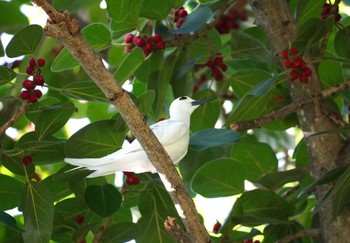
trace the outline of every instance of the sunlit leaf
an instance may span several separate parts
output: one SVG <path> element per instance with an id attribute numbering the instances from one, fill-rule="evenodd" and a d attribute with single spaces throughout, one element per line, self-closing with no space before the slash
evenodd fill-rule
<path id="1" fill-rule="evenodd" d="M 0 66 L 0 85 L 5 83 L 9 82 L 14 79 L 17 75 L 14 71 L 4 66 Z"/>
<path id="2" fill-rule="evenodd" d="M 21 192 L 24 186 L 24 184 L 18 180 L 12 177 L 6 175 L 0 174 L 0 182 L 1 180 L 0 187 L 0 197 L 7 200 L 0 200 L 0 210 L 8 210 L 14 208 L 19 205 L 21 196 Z"/>

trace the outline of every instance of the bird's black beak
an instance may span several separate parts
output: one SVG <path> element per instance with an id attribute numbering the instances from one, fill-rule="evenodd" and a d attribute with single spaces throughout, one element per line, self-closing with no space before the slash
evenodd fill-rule
<path id="1" fill-rule="evenodd" d="M 191 102 L 192 106 L 198 106 L 211 101 L 212 100 L 216 99 L 218 97 L 216 96 L 211 96 L 213 97 L 206 98 L 204 99 Z"/>

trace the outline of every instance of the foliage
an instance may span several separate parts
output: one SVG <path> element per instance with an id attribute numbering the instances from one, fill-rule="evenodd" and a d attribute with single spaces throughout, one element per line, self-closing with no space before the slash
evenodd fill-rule
<path id="1" fill-rule="evenodd" d="M 302 229 L 311 229 L 314 218 L 312 211 L 316 203 L 311 194 L 313 187 L 338 180 L 327 196 L 337 198 L 333 214 L 337 215 L 349 207 L 349 167 L 342 167 L 315 182 L 306 170 L 308 163 L 304 140 L 295 145 L 295 137 L 284 130 L 299 126 L 295 114 L 290 115 L 248 132 L 229 131 L 230 123 L 256 119 L 291 103 L 288 90 L 291 83 L 285 70 L 277 62 L 263 32 L 255 26 L 249 7 L 231 6 L 233 10 L 248 15 L 248 21 L 242 16 L 238 23 L 240 28 L 223 35 L 214 27 L 220 16 L 231 11 L 225 11 L 227 1 L 135 0 L 106 1 L 107 9 L 101 9 L 99 0 L 79 1 L 52 1 L 55 8 L 68 11 L 76 16 L 83 14 L 88 18 L 82 33 L 90 47 L 101 54 L 113 76 L 122 84 L 131 82 L 130 96 L 150 124 L 167 117 L 170 102 L 176 97 L 186 95 L 199 99 L 217 94 L 219 99 L 197 109 L 191 117 L 191 140 L 188 152 L 178 168 L 191 195 L 199 194 L 205 197 L 214 198 L 237 195 L 237 199 L 219 232 L 223 235 L 212 234 L 213 240 L 226 239 L 228 243 L 259 236 L 269 243 Z M 139 174 L 140 185 L 114 186 L 115 174 L 97 178 L 85 178 L 90 172 L 77 170 L 63 162 L 64 157 L 101 157 L 119 149 L 126 138 L 133 139 L 118 112 L 113 109 L 102 92 L 88 76 L 69 52 L 58 41 L 44 36 L 42 26 L 28 24 L 28 19 L 20 12 L 20 6 L 31 4 L 25 0 L 0 1 L 0 31 L 14 35 L 5 49 L 0 42 L 0 56 L 17 57 L 17 61 L 0 66 L 0 126 L 8 121 L 24 101 L 20 97 L 23 82 L 27 77 L 26 68 L 31 57 L 44 57 L 47 63 L 40 73 L 45 77 L 44 95 L 38 102 L 29 104 L 25 113 L 12 127 L 18 131 L 18 136 L 1 135 L 0 166 L 0 242 L 73 242 L 91 241 L 106 218 L 110 220 L 100 242 L 121 242 L 134 239 L 138 242 L 174 242 L 162 225 L 167 216 L 175 216 L 181 221 L 167 192 L 156 174 Z M 306 5 L 294 0 L 288 2 L 299 27 L 298 35 L 293 43 L 285 43 L 298 48 L 301 54 L 308 52 L 318 66 L 318 74 L 324 88 L 329 88 L 348 80 L 350 57 L 349 43 L 350 33 L 349 20 L 345 14 L 340 22 L 335 22 L 333 15 L 321 21 L 322 6 L 327 1 L 311 0 Z M 152 53 L 146 55 L 141 47 L 133 47 L 131 52 L 125 51 L 124 35 L 128 33 L 149 37 L 160 33 L 165 43 L 165 49 L 153 49 Z M 335 113 L 348 121 L 349 91 L 331 98 Z M 90 123 L 72 135 L 67 131 L 67 122 L 73 118 L 88 118 Z M 188 14 L 182 25 L 176 28 L 174 11 L 184 5 Z M 224 60 L 216 71 L 208 62 L 219 56 Z M 131 217 L 136 206 L 141 217 L 136 223 Z M 11 216 L 5 211 L 17 207 L 21 215 Z M 31 156 L 34 163 L 25 165 L 22 161 L 23 156 Z M 245 186 L 246 180 L 255 184 L 260 189 L 250 189 Z M 220 129 L 213 129 L 218 119 L 224 126 Z M 79 223 L 74 220 L 79 215 L 84 215 L 84 221 Z M 240 232 L 241 226 L 247 226 L 248 232 Z M 313 242 L 310 237 L 297 242 Z M 223 80 L 219 80 L 216 72 L 223 74 Z M 295 151 L 291 159 L 287 151 Z M 318 59 L 321 50 L 326 54 Z"/>

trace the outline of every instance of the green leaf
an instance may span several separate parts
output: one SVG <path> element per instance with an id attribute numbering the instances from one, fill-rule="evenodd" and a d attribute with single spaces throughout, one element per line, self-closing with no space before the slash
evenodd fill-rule
<path id="1" fill-rule="evenodd" d="M 343 72 L 342 66 L 340 63 L 328 60 L 325 60 L 321 61 L 318 67 L 318 73 L 321 80 L 324 88 L 329 88 L 341 83 L 345 81 L 344 70 Z"/>
<path id="2" fill-rule="evenodd" d="M 28 174 L 31 175 L 35 172 L 35 167 L 33 163 L 25 166 L 22 162 L 22 157 L 27 155 L 19 154 L 16 150 L 14 151 L 5 151 L 1 156 L 1 161 L 3 166 L 13 173 L 19 175 L 24 175 Z"/>
<path id="3" fill-rule="evenodd" d="M 41 26 L 37 25 L 30 25 L 25 27 L 15 34 L 14 36 L 9 43 L 6 48 L 6 53 L 8 57 L 15 57 L 23 55 L 30 54 L 34 55 L 35 52 L 42 38 L 43 34 L 43 30 Z"/>
<path id="4" fill-rule="evenodd" d="M 239 143 L 233 144 L 232 157 L 236 161 L 240 162 L 244 169 L 246 174 L 246 179 L 252 182 L 256 182 L 261 176 L 274 172 L 276 172 L 278 163 L 275 153 L 269 145 L 265 143 L 262 143 L 242 138 Z"/>
<path id="5" fill-rule="evenodd" d="M 58 72 L 72 69 L 76 67 L 79 67 L 80 64 L 78 62 L 72 55 L 68 50 L 67 48 L 64 48 L 57 56 L 54 60 L 51 66 L 51 71 L 56 72 Z"/>
<path id="6" fill-rule="evenodd" d="M 15 219 L 10 215 L 4 212 L 0 211 L 0 223 L 1 223 L 12 229 L 16 231 L 23 232 L 23 230 L 17 226 L 17 223 Z"/>
<path id="7" fill-rule="evenodd" d="M 240 136 L 237 132 L 225 129 L 220 129 L 208 128 L 210 129 L 205 129 L 198 132 L 190 136 L 190 147 L 197 150 L 201 150 L 209 148 L 209 147 L 220 146 L 232 143 L 237 142 L 240 140 Z"/>
<path id="8" fill-rule="evenodd" d="M 126 242 L 136 238 L 141 234 L 142 230 L 142 229 L 139 225 L 129 222 L 124 222 L 116 224 L 115 224 L 107 228 L 103 235 L 101 239 L 101 241 L 105 243 Z"/>
<path id="9" fill-rule="evenodd" d="M 119 209 L 121 205 L 122 197 L 120 193 L 117 188 L 110 184 L 106 184 L 102 185 L 92 185 L 87 187 L 85 191 L 85 195 L 84 197 L 87 204 L 90 209 L 98 215 L 102 217 L 107 217 L 113 214 Z"/>
<path id="10" fill-rule="evenodd" d="M 121 0 L 117 1 L 111 0 L 106 0 L 108 15 L 114 21 L 119 23 L 124 21 L 128 15 L 129 13 L 129 9 L 130 1 L 128 0 Z"/>
<path id="11" fill-rule="evenodd" d="M 149 90 L 145 92 L 144 93 L 137 97 L 136 102 L 135 102 L 138 108 L 142 114 L 147 114 L 150 109 L 151 108 L 155 98 L 155 94 L 154 90 Z"/>
<path id="12" fill-rule="evenodd" d="M 291 222 L 287 220 L 282 220 L 274 218 L 266 217 L 249 216 L 243 215 L 245 216 L 241 216 L 231 217 L 231 220 L 234 225 L 238 225 L 251 226 L 255 226 L 267 224 L 271 225 L 280 224 L 290 224 Z"/>
<path id="13" fill-rule="evenodd" d="M 247 94 L 247 93 L 259 84 L 265 81 L 272 80 L 271 78 L 271 74 L 266 71 L 257 69 L 247 69 L 245 70 L 240 70 L 236 72 L 232 75 L 232 78 L 230 83 L 234 93 L 240 98 Z"/>
<path id="14" fill-rule="evenodd" d="M 59 10 L 63 10 L 63 9 L 68 11 L 71 13 L 78 11 L 82 9 L 90 10 L 91 5 L 94 5 L 99 7 L 100 1 L 98 0 L 90 0 L 80 1 L 62 0 L 53 0 L 52 3 L 55 9 Z"/>
<path id="15" fill-rule="evenodd" d="M 171 8 L 172 8 L 173 2 L 172 0 L 166 0 L 162 1 L 154 0 L 144 0 L 143 3 L 140 14 L 141 17 L 143 17 L 154 20 L 162 20 L 166 18 L 170 12 Z"/>
<path id="16" fill-rule="evenodd" d="M 220 36 L 216 29 L 212 27 L 212 29 L 208 31 L 208 35 L 205 37 L 200 38 L 197 40 L 193 41 L 189 44 L 187 46 L 187 54 L 189 59 L 194 59 L 198 57 L 200 57 L 201 58 L 197 61 L 200 63 L 204 63 L 215 53 L 221 52 L 222 45 L 222 41 Z M 211 44 L 211 48 L 209 50 L 208 45 L 208 40 Z"/>
<path id="17" fill-rule="evenodd" d="M 68 186 L 68 183 L 56 180 L 56 174 L 52 174 L 43 180 L 41 183 L 45 185 L 51 192 L 54 198 L 54 200 L 55 202 L 68 196 L 71 195 L 72 192 Z"/>
<path id="18" fill-rule="evenodd" d="M 65 151 L 66 157 L 75 158 L 80 158 L 99 157 L 104 156 L 113 152 L 120 148 L 123 144 L 125 131 L 115 131 L 115 120 L 104 120 L 96 122 L 92 123 L 86 126 L 71 136 L 65 145 Z"/>
<path id="19" fill-rule="evenodd" d="M 306 21 L 300 28 L 297 35 L 293 41 L 292 46 L 295 47 L 302 53 L 310 49 L 312 46 L 317 44 L 320 40 L 322 38 L 325 36 L 327 30 L 323 21 L 319 18 L 311 18 Z"/>
<path id="20" fill-rule="evenodd" d="M 96 51 L 99 51 L 104 49 L 110 46 L 111 44 L 111 33 L 108 28 L 104 24 L 100 23 L 92 23 L 85 27 L 82 31 L 82 33 L 89 46 Z"/>
<path id="21" fill-rule="evenodd" d="M 118 82 L 118 83 L 123 84 L 127 79 L 131 77 L 144 61 L 144 56 L 143 52 L 141 48 L 134 48 L 134 50 L 126 56 L 116 71 L 113 75 L 114 77 Z"/>
<path id="22" fill-rule="evenodd" d="M 86 82 L 74 82 L 64 86 L 61 92 L 62 94 L 75 99 L 91 101 L 106 103 L 109 103 L 105 95 L 101 90 L 94 82 L 88 81 Z"/>
<path id="23" fill-rule="evenodd" d="M 7 83 L 14 79 L 17 75 L 14 71 L 4 66 L 0 66 L 0 85 L 5 84 L 3 83 Z"/>
<path id="24" fill-rule="evenodd" d="M 38 140 L 42 140 L 45 137 L 53 134 L 63 127 L 67 122 L 71 116 L 74 111 L 77 111 L 75 107 L 72 103 L 65 103 L 61 102 L 49 107 L 52 109 L 48 109 L 41 112 L 35 124 L 36 125 L 35 129 L 35 133 Z"/>
<path id="25" fill-rule="evenodd" d="M 172 31 L 172 33 L 177 34 L 185 34 L 197 31 L 199 29 L 209 21 L 213 16 L 212 10 L 206 6 L 200 6 L 194 11 L 187 16 L 186 16 L 185 20 L 181 26 L 181 27 L 177 29 Z"/>
<path id="26" fill-rule="evenodd" d="M 34 182 L 31 182 L 26 185 L 22 195 L 22 205 L 24 220 L 24 229 L 23 238 L 24 242 L 49 242 L 51 237 L 53 225 L 53 219 L 54 211 L 53 198 L 51 192 L 42 184 Z"/>
<path id="27" fill-rule="evenodd" d="M 213 128 L 219 117 L 220 113 L 221 107 L 219 99 L 216 99 L 202 105 L 194 111 L 191 117 L 190 129 L 192 132 L 196 132 L 207 128 Z M 192 97 L 194 100 L 198 100 L 216 95 L 213 91 L 208 89 L 209 90 L 202 90 L 198 92 Z"/>
<path id="28" fill-rule="evenodd" d="M 334 40 L 334 46 L 336 53 L 340 56 L 345 58 L 350 59 L 350 47 L 348 44 L 350 41 L 350 27 L 346 27 L 348 28 L 341 28 L 337 33 Z"/>
<path id="29" fill-rule="evenodd" d="M 8 210 L 16 207 L 20 204 L 21 192 L 24 186 L 24 184 L 16 179 L 6 175 L 0 174 L 0 182 L 1 180 L 0 187 L 0 197 L 4 199 L 5 200 L 0 200 L 0 210 Z"/>
<path id="30" fill-rule="evenodd" d="M 141 227 L 142 231 L 140 236 L 135 239 L 137 243 L 162 242 L 172 243 L 175 242 L 173 237 L 170 236 L 166 231 L 164 227 L 164 220 L 167 216 L 171 215 L 177 218 L 177 222 L 181 224 L 181 220 L 179 218 L 173 203 L 168 193 L 165 189 L 162 184 L 149 183 L 145 189 L 140 193 L 139 202 L 138 204 L 139 210 L 142 216 L 136 224 Z"/>
<path id="31" fill-rule="evenodd" d="M 193 191 L 203 196 L 208 198 L 223 197 L 235 195 L 244 192 L 244 186 L 245 174 L 243 173 L 244 169 L 240 163 L 234 160 L 230 159 L 218 159 L 209 162 L 202 166 L 194 175 L 191 182 L 191 187 Z"/>
<path id="32" fill-rule="evenodd" d="M 0 25 L 0 33 L 4 33 L 4 32 L 12 34 L 16 32 L 25 26 L 29 24 L 28 19 L 19 9 L 22 3 L 19 1 L 0 1 L 0 14 L 1 18 Z"/>
<path id="33" fill-rule="evenodd" d="M 271 190 L 274 190 L 278 188 L 283 186 L 284 184 L 292 182 L 299 181 L 304 178 L 306 172 L 300 169 L 291 169 L 293 170 L 283 171 L 268 174 L 259 179 L 256 183 L 257 183 Z"/>
<path id="34" fill-rule="evenodd" d="M 249 191 L 242 194 L 240 198 L 237 199 L 234 210 L 232 215 L 233 217 L 240 216 L 252 216 L 256 217 L 265 218 L 281 219 L 285 218 L 293 212 L 293 206 L 284 198 L 272 191 L 268 190 L 257 189 L 255 190 Z"/>
<path id="35" fill-rule="evenodd" d="M 298 26 L 302 26 L 306 21 L 314 17 L 315 18 L 320 18 L 321 13 L 325 2 L 323 1 L 297 1 L 297 6 L 296 13 L 295 13 L 298 24 Z"/>

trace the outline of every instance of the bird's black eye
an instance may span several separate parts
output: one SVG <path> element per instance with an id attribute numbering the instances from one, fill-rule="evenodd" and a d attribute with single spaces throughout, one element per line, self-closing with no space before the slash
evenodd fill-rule
<path id="1" fill-rule="evenodd" d="M 183 96 L 178 99 L 180 100 L 184 100 L 188 98 L 185 96 Z"/>

